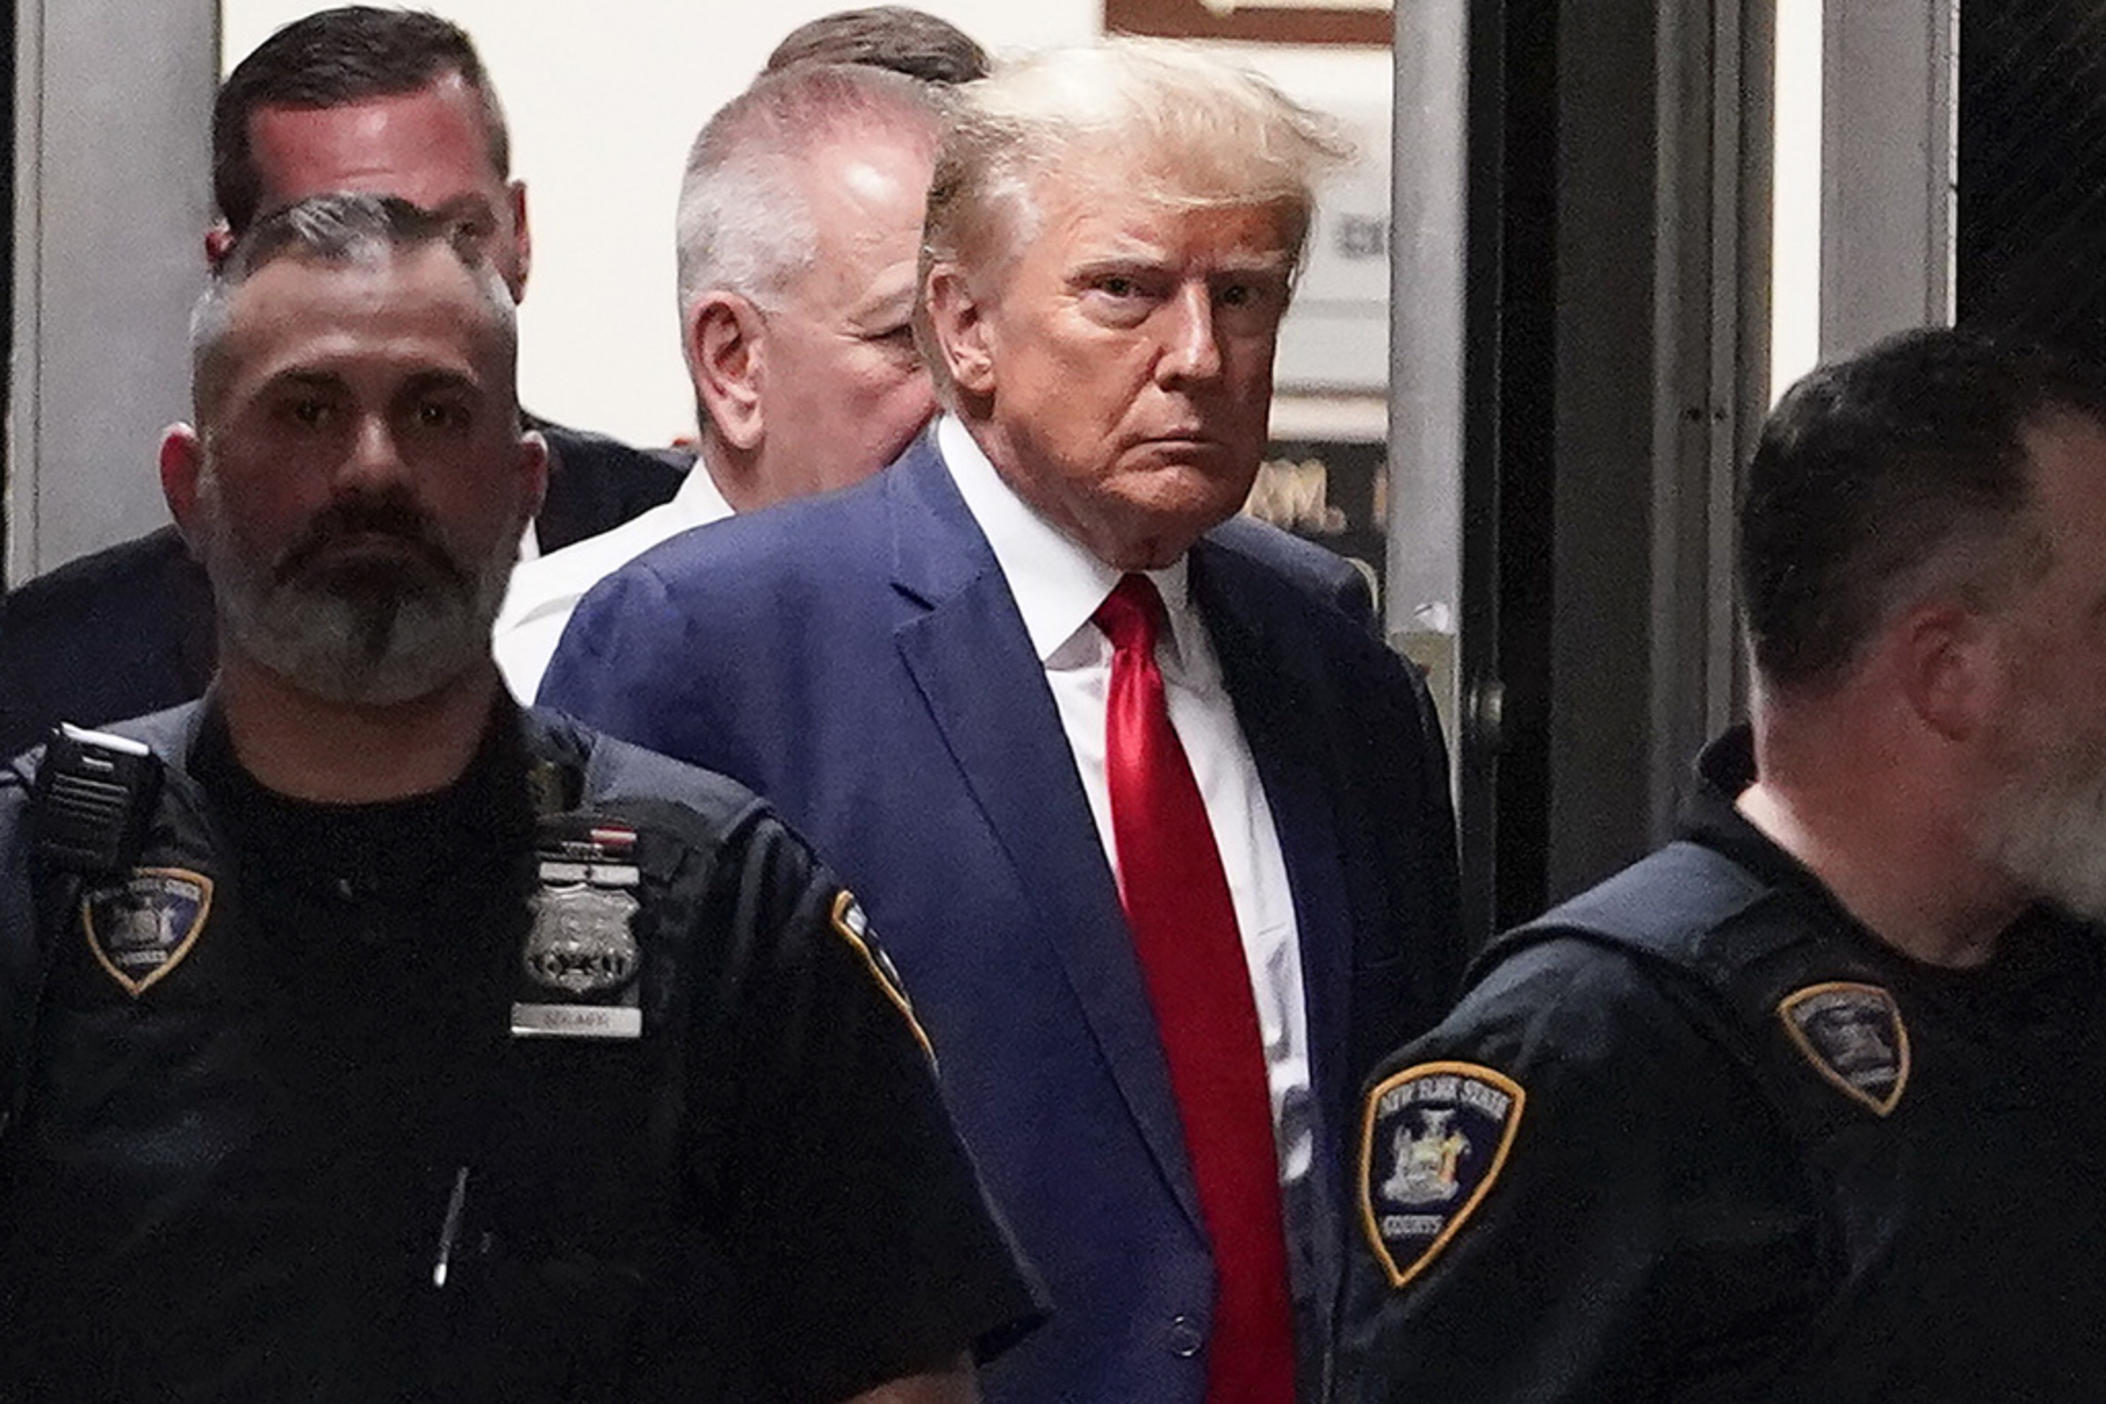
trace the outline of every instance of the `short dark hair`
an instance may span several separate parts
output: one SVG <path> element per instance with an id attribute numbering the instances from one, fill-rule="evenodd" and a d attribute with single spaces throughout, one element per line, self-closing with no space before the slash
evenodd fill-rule
<path id="1" fill-rule="evenodd" d="M 855 64 L 885 68 L 927 82 L 949 85 L 985 78 L 991 63 L 980 45 L 955 25 L 923 11 L 896 4 L 839 11 L 816 19 L 794 29 L 770 55 L 762 71 L 769 74 L 800 63 Z"/>
<path id="2" fill-rule="evenodd" d="M 263 215 L 245 232 L 216 272 L 217 280 L 236 287 L 264 266 L 284 256 L 300 256 L 333 263 L 353 261 L 364 252 L 388 248 L 403 251 L 444 242 L 468 268 L 481 268 L 486 262 L 475 243 L 458 229 L 458 224 L 399 196 L 338 192 L 311 196 Z"/>
<path id="3" fill-rule="evenodd" d="M 2047 351 L 1964 330 L 1924 329 L 1893 336 L 1856 356 L 1818 369 L 1794 385 L 1768 417 L 1748 470 L 1739 517 L 1738 576 L 1756 670 L 1769 685 L 1802 692 L 1838 682 L 1892 613 L 1926 589 L 1952 589 L 1987 598 L 2018 569 L 2045 567 L 2047 546 L 2022 518 L 2032 498 L 2026 432 L 2070 413 L 2106 427 L 2106 371 Z"/>
<path id="4" fill-rule="evenodd" d="M 280 28 L 238 64 L 218 90 L 212 120 L 212 170 L 216 203 L 232 231 L 239 236 L 257 216 L 265 185 L 251 146 L 251 119 L 263 107 L 326 109 L 372 99 L 409 94 L 454 73 L 480 98 L 491 167 L 501 181 L 509 176 L 509 141 L 503 113 L 470 37 L 456 25 L 426 12 L 351 5 L 317 12 Z"/>

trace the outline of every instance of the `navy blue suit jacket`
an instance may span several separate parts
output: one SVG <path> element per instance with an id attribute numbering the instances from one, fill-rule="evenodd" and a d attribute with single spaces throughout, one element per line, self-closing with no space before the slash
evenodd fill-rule
<path id="1" fill-rule="evenodd" d="M 926 434 L 890 470 L 848 491 L 725 521 L 675 538 L 601 584 L 582 603 L 543 683 L 542 700 L 643 745 L 732 774 L 769 797 L 857 889 L 933 1037 L 952 1109 L 996 1197 L 1049 1286 L 1054 1321 L 989 1371 L 990 1400 L 1198 1404 L 1213 1272 L 1161 1045 L 1112 876 L 1042 669 L 994 556 Z M 1238 519 L 1193 548 L 1190 579 L 1276 819 L 1298 918 L 1321 1124 L 1319 1222 L 1292 1225 L 1325 1285 L 1335 1281 L 1347 1124 L 1360 1081 L 1379 1057 L 1444 1014 L 1459 972 L 1453 837 L 1443 755 L 1423 684 L 1337 603 L 1353 589 L 1344 563 L 1269 527 Z"/>

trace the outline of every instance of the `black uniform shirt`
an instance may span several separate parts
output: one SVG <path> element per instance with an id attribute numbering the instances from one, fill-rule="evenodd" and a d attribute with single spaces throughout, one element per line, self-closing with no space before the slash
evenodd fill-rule
<path id="1" fill-rule="evenodd" d="M 1982 969 L 1937 969 L 1900 956 L 1851 919 L 1813 877 L 1737 813 L 1732 799 L 1753 777 L 1745 732 L 1712 747 L 1685 834 L 1739 871 L 1713 891 L 1664 891 L 1643 866 L 1617 897 L 1634 926 L 1656 905 L 1708 913 L 1702 951 L 1747 954 L 1701 972 L 1596 938 L 1554 934 L 1507 949 L 1446 1022 L 1387 1062 L 1370 1087 L 1342 1358 L 1345 1401 L 2012 1400 L 2091 1398 L 2106 1388 L 2106 1126 L 2099 1100 L 2105 1003 L 2097 933 L 2039 913 L 2021 920 Z M 1862 1023 L 1857 1033 L 1795 1041 L 1785 1006 L 1808 1011 L 1825 999 Z M 1726 991 L 1768 991 L 1745 1008 Z"/>
<path id="2" fill-rule="evenodd" d="M 641 1039 L 515 1038 L 511 1027 L 537 864 L 529 752 L 518 713 L 505 704 L 463 779 L 437 794 L 363 807 L 306 805 L 262 789 L 235 761 L 222 728 L 208 712 L 189 757 L 195 786 L 172 774 L 161 827 L 141 870 L 152 883 L 211 880 L 194 941 L 144 990 L 127 993 L 78 925 L 67 934 L 38 1037 L 27 1115 L 8 1145 L 4 1222 L 6 1376 L 35 1398 L 830 1399 L 927 1367 L 1028 1320 L 1033 1305 L 942 1113 L 919 1036 L 872 957 L 838 930 L 840 890 L 749 796 L 715 832 L 697 818 L 671 840 L 646 800 L 641 866 L 669 876 L 637 919 L 638 936 L 686 926 L 684 955 L 645 964 Z"/>

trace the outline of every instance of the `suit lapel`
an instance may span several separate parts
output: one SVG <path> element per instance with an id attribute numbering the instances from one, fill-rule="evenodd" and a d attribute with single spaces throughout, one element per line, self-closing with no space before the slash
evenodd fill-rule
<path id="1" fill-rule="evenodd" d="M 890 471 L 897 587 L 925 608 L 894 631 L 898 650 L 975 801 L 1006 855 L 1045 939 L 1051 943 L 1124 1099 L 1170 1188 L 1195 1226 L 1200 1220 L 1181 1125 L 1153 1015 L 1112 877 L 1050 690 L 1002 572 L 927 435 Z"/>
<path id="2" fill-rule="evenodd" d="M 1345 1101 L 1358 1091 L 1340 1083 L 1347 1075 L 1351 960 L 1351 922 L 1332 797 L 1339 782 L 1328 748 L 1328 698 L 1309 683 L 1323 673 L 1312 661 L 1300 657 L 1307 629 L 1279 606 L 1279 590 L 1251 588 L 1238 558 L 1203 539 L 1191 552 L 1191 589 L 1221 662 L 1224 680 L 1274 818 L 1293 899 L 1307 1005 L 1314 1087 L 1324 1111 L 1326 1135 L 1336 1130 Z"/>

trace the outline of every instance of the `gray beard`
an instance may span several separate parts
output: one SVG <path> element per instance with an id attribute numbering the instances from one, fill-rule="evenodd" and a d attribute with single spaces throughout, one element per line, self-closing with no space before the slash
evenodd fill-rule
<path id="1" fill-rule="evenodd" d="M 368 569 L 361 579 L 300 577 L 275 580 L 273 564 L 254 561 L 235 538 L 222 510 L 217 477 L 208 469 L 200 475 L 198 501 L 205 528 L 205 563 L 214 588 L 219 625 L 228 644 L 315 697 L 339 704 L 383 706 L 424 698 L 489 658 L 490 634 L 516 557 L 517 533 L 501 534 L 483 560 L 464 560 L 450 550 L 454 579 L 405 569 L 386 576 Z"/>
<path id="2" fill-rule="evenodd" d="M 2106 766 L 2076 746 L 2061 746 L 2007 785 L 1992 807 L 1985 833 L 1989 858 L 2023 888 L 2085 920 L 2106 920 Z"/>

